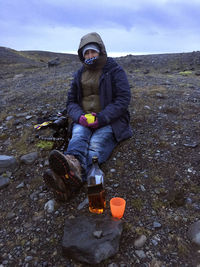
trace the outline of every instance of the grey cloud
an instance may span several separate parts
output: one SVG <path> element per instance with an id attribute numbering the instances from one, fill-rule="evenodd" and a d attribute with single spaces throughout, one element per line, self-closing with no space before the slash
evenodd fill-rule
<path id="1" fill-rule="evenodd" d="M 123 27 L 128 30 L 134 27 L 154 27 L 154 25 L 165 28 L 178 27 L 182 24 L 186 25 L 186 20 L 188 24 L 188 28 L 190 26 L 196 25 L 200 17 L 200 4 L 196 4 L 192 5 L 188 4 L 176 3 L 177 2 L 162 5 L 154 4 L 153 3 L 142 6 L 136 10 L 131 7 L 133 6 L 127 7 L 127 5 L 118 7 L 114 5 L 109 7 L 94 2 L 87 5 L 87 1 L 73 2 L 66 2 L 63 6 L 54 4 L 52 2 L 34 1 L 29 1 L 21 0 L 20 2 L 8 0 L 1 3 L 2 7 L 0 12 L 0 17 L 7 20 L 9 17 L 10 22 L 15 21 L 19 24 L 29 23 L 35 25 L 45 24 L 53 26 L 73 26 L 83 28 L 93 25 L 95 27 Z"/>
<path id="2" fill-rule="evenodd" d="M 79 1 L 55 0 L 0 0 L 0 26 L 1 40 L 12 48 L 13 42 L 18 42 L 18 46 L 22 43 L 26 43 L 26 47 L 30 47 L 35 39 L 38 47 L 46 42 L 47 46 L 58 38 L 66 38 L 62 33 L 56 31 L 64 31 L 73 40 L 79 34 L 86 33 L 87 29 L 100 29 L 102 34 L 108 33 L 108 37 L 109 43 L 112 43 L 111 48 L 116 50 L 122 49 L 127 51 L 137 47 L 145 51 L 158 48 L 166 50 L 171 44 L 172 50 L 176 42 L 178 47 L 184 44 L 190 47 L 191 41 L 189 37 L 191 36 L 192 40 L 198 40 L 200 19 L 200 2 L 192 0 L 188 1 L 183 0 L 179 1 L 172 0 L 166 1 L 140 0 L 128 1 L 123 0 L 109 1 L 102 0 L 93 2 L 85 0 Z M 117 47 L 118 34 L 125 39 L 120 41 Z M 183 36 L 187 37 L 187 42 L 183 42 Z M 77 29 L 78 33 L 73 33 L 73 28 Z M 58 40 L 56 44 L 60 48 L 61 44 Z M 116 37 L 111 35 L 115 32 Z M 124 5 L 120 4 L 124 1 Z M 59 36 L 56 38 L 52 37 Z"/>

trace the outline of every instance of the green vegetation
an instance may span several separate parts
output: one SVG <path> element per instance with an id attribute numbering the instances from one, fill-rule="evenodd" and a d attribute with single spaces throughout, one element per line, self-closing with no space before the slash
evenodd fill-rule
<path id="1" fill-rule="evenodd" d="M 22 135 L 21 136 L 13 135 L 11 139 L 11 143 L 8 147 L 9 152 L 10 151 L 13 150 L 17 152 L 17 154 L 21 154 L 22 155 L 29 152 L 30 150 L 30 146 L 28 146 L 27 141 L 29 138 L 31 134 L 31 129 L 29 128 L 24 130 Z"/>
<path id="2" fill-rule="evenodd" d="M 158 183 L 156 184 L 161 183 L 164 181 L 163 178 L 156 175 L 156 176 L 153 177 L 153 178 L 154 183 Z"/>
<path id="3" fill-rule="evenodd" d="M 6 140 L 8 137 L 6 134 L 2 133 L 0 136 L 0 140 Z"/>
<path id="4" fill-rule="evenodd" d="M 143 200 L 139 198 L 134 198 L 136 199 L 131 200 L 131 204 L 133 208 L 139 211 L 141 211 L 143 207 Z"/>
<path id="5" fill-rule="evenodd" d="M 183 72 L 179 72 L 179 74 L 184 76 L 188 76 L 192 74 L 192 71 L 181 71 Z"/>
<path id="6" fill-rule="evenodd" d="M 154 200 L 152 203 L 152 208 L 157 211 L 164 207 L 164 204 L 161 200 L 157 199 L 158 200 Z"/>
<path id="7" fill-rule="evenodd" d="M 53 142 L 49 141 L 44 141 L 43 140 L 39 141 L 36 145 L 37 147 L 45 150 L 51 150 L 53 146 Z"/>

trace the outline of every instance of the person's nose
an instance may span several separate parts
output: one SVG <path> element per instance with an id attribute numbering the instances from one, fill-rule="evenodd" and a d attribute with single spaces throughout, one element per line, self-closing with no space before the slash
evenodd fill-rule
<path id="1" fill-rule="evenodd" d="M 92 58 L 93 56 L 93 54 L 90 50 L 88 54 L 89 58 Z"/>

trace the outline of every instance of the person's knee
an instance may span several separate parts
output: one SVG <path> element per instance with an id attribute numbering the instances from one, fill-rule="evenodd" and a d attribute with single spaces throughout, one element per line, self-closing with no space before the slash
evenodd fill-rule
<path id="1" fill-rule="evenodd" d="M 72 135 L 72 139 L 74 137 L 84 137 L 90 135 L 90 133 L 89 129 L 88 129 L 85 127 L 81 125 L 77 124 L 76 124 L 73 129 Z"/>
<path id="2" fill-rule="evenodd" d="M 93 140 L 95 139 L 91 140 L 90 141 L 89 148 L 88 149 L 90 153 L 90 151 L 94 152 L 94 151 L 98 152 L 102 150 L 103 143 L 101 142 L 97 139 Z"/>

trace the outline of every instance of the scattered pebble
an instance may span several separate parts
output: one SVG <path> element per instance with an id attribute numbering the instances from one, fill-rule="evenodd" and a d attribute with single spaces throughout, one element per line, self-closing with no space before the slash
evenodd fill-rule
<path id="1" fill-rule="evenodd" d="M 8 212 L 6 217 L 10 220 L 11 219 L 12 219 L 17 215 L 13 212 L 12 211 Z"/>
<path id="2" fill-rule="evenodd" d="M 99 231 L 95 231 L 93 232 L 93 236 L 96 238 L 101 238 L 103 231 L 101 230 Z"/>
<path id="3" fill-rule="evenodd" d="M 88 197 L 87 197 L 83 200 L 84 201 L 79 204 L 77 209 L 80 210 L 84 208 L 85 206 L 89 204 L 89 202 Z"/>
<path id="4" fill-rule="evenodd" d="M 54 210 L 55 200 L 53 199 L 51 200 L 50 200 L 45 204 L 44 208 L 48 213 L 52 213 Z"/>
<path id="5" fill-rule="evenodd" d="M 142 259 L 146 258 L 145 252 L 142 250 L 135 250 L 136 255 L 140 258 Z"/>
<path id="6" fill-rule="evenodd" d="M 158 222 L 154 222 L 153 225 L 154 228 L 161 228 L 163 226 Z"/>
<path id="7" fill-rule="evenodd" d="M 16 189 L 24 188 L 25 184 L 26 183 L 22 182 L 20 184 L 16 186 Z"/>
<path id="8" fill-rule="evenodd" d="M 145 243 L 147 239 L 148 238 L 144 235 L 141 235 L 141 236 L 137 238 L 134 242 L 134 246 L 137 248 L 138 248 L 142 247 Z"/>
<path id="9" fill-rule="evenodd" d="M 140 185 L 140 188 L 142 192 L 145 192 L 146 190 L 144 186 L 142 185 Z"/>
<path id="10" fill-rule="evenodd" d="M 32 118 L 31 114 L 30 116 L 29 114 L 27 117 L 26 115 L 26 120 L 28 120 Z"/>

